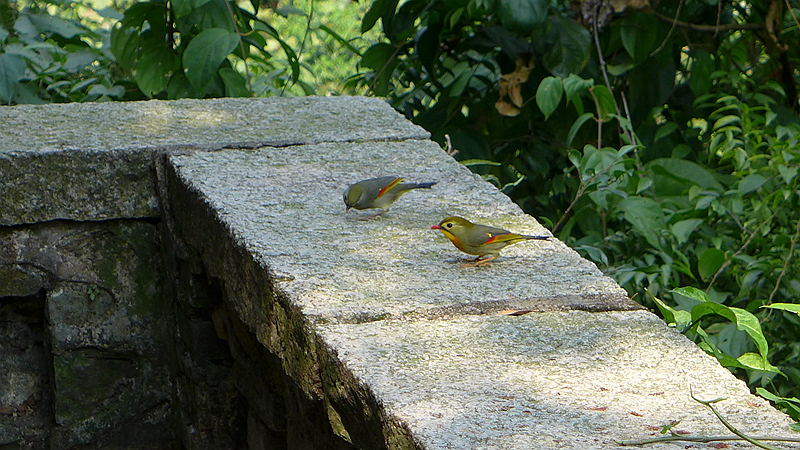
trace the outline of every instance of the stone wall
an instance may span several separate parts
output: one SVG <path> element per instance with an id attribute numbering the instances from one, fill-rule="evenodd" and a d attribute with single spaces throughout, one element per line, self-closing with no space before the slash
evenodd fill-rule
<path id="1" fill-rule="evenodd" d="M 779 432 L 790 422 L 689 341 L 629 299 L 616 283 L 557 240 L 514 245 L 488 267 L 462 269 L 458 251 L 429 227 L 452 214 L 534 235 L 548 232 L 502 194 L 446 155 L 425 134 L 376 98 L 299 98 L 0 107 L 0 449 L 443 449 L 618 448 L 617 441 L 651 435 L 670 420 L 681 420 L 681 432 L 720 434 L 722 425 L 688 397 L 690 387 L 703 398 L 728 397 L 721 407 L 729 419 L 755 433 Z M 400 174 L 414 181 L 438 181 L 433 190 L 406 194 L 381 220 L 361 221 L 357 212 L 345 214 L 340 193 L 355 180 L 386 174 Z M 497 314 L 506 310 L 529 311 L 527 315 Z M 658 448 L 683 448 L 683 444 L 662 444 Z"/>

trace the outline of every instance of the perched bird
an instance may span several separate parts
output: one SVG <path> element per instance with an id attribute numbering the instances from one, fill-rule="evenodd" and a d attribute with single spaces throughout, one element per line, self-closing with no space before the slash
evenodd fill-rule
<path id="1" fill-rule="evenodd" d="M 413 189 L 430 189 L 437 182 L 409 183 L 403 183 L 404 179 L 400 177 L 392 176 L 387 176 L 360 181 L 348 187 L 343 194 L 343 199 L 346 206 L 346 212 L 353 208 L 360 210 L 378 208 L 383 210 L 371 217 L 374 217 L 389 209 L 390 206 L 403 194 Z"/>
<path id="2" fill-rule="evenodd" d="M 504 229 L 472 223 L 466 219 L 456 216 L 444 218 L 438 225 L 433 225 L 430 229 L 442 231 L 447 238 L 459 249 L 463 252 L 479 256 L 466 265 L 481 266 L 498 257 L 500 250 L 509 245 L 528 240 L 548 240 L 550 236 L 543 236 L 523 235 L 510 232 Z"/>

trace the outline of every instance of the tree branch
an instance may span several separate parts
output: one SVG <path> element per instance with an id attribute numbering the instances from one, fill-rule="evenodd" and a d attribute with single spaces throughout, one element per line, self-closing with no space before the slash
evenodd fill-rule
<path id="1" fill-rule="evenodd" d="M 677 20 L 677 19 L 665 16 L 653 11 L 654 16 L 659 20 L 663 22 L 672 24 L 677 27 L 694 31 L 712 33 L 717 33 L 723 31 L 765 30 L 767 25 L 758 23 L 711 25 L 703 25 L 693 24 Z"/>

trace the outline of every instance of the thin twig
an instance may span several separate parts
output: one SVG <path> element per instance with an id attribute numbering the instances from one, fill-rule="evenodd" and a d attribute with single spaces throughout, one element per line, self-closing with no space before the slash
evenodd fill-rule
<path id="1" fill-rule="evenodd" d="M 713 413 L 728 430 L 744 440 L 760 448 L 768 450 L 782 450 L 777 447 L 762 443 L 762 442 L 746 435 L 734 427 L 723 418 L 713 406 L 714 403 L 724 400 L 724 398 L 719 398 L 714 400 L 704 401 L 697 398 L 691 392 L 690 394 L 691 398 L 696 401 L 710 408 Z"/>
<path id="2" fill-rule="evenodd" d="M 654 56 L 662 50 L 666 43 L 672 35 L 676 27 L 677 22 L 683 5 L 685 0 L 680 0 L 671 28 L 659 47 L 650 54 L 650 58 Z"/>
<path id="3" fill-rule="evenodd" d="M 660 21 L 668 23 L 673 23 L 679 28 L 687 29 L 691 31 L 706 32 L 717 33 L 721 31 L 733 31 L 756 30 L 762 30 L 766 28 L 765 24 L 749 24 L 751 23 L 739 24 L 711 25 L 701 25 L 693 24 L 676 20 L 673 18 L 662 15 L 653 11 L 653 15 Z"/>

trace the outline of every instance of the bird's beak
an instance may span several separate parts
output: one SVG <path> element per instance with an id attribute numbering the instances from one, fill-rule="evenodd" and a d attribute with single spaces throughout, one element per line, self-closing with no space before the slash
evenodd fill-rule
<path id="1" fill-rule="evenodd" d="M 347 205 L 346 210 L 345 212 L 348 213 L 350 209 L 349 205 L 348 207 Z"/>
<path id="2" fill-rule="evenodd" d="M 432 230 L 439 230 L 442 228 L 437 224 L 431 227 Z"/>

